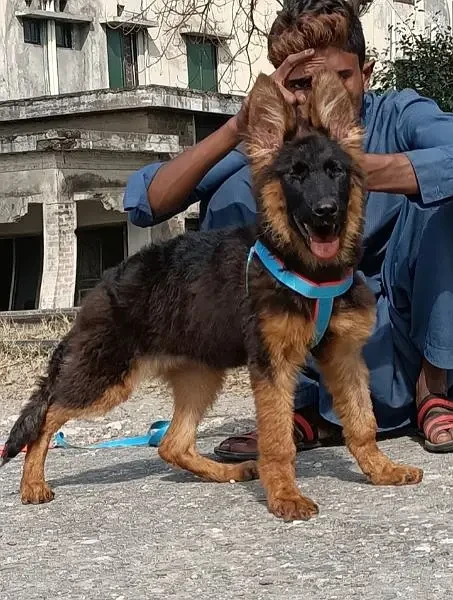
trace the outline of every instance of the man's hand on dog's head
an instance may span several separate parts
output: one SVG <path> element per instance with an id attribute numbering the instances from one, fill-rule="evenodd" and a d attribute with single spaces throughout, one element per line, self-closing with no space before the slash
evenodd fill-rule
<path id="1" fill-rule="evenodd" d="M 307 97 L 306 92 L 310 90 L 311 80 L 314 71 L 322 67 L 325 62 L 325 56 L 315 56 L 315 50 L 308 49 L 299 53 L 288 56 L 285 60 L 271 76 L 278 86 L 287 102 L 292 105 L 305 103 Z M 288 89 L 288 78 L 295 68 L 302 70 L 303 76 L 307 81 L 307 89 Z M 244 101 L 241 109 L 234 119 L 238 132 L 242 132 L 246 127 L 248 119 L 248 106 L 249 96 L 247 96 Z"/>
<path id="2" fill-rule="evenodd" d="M 325 61 L 325 57 L 315 55 L 315 50 L 309 49 L 302 52 L 295 54 L 289 56 L 271 76 L 278 85 L 285 99 L 292 105 L 306 103 L 307 93 L 310 89 L 312 76 L 315 71 L 324 65 Z M 299 86 L 298 88 L 289 85 L 288 78 L 296 68 L 301 74 L 301 80 L 306 81 L 306 86 Z"/>

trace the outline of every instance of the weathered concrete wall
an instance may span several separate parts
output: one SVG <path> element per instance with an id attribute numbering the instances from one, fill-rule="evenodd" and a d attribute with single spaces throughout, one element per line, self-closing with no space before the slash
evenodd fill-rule
<path id="1" fill-rule="evenodd" d="M 15 11 L 26 10 L 27 6 L 24 0 L 3 0 L 0 18 L 0 85 L 0 100 L 43 96 L 50 93 L 46 57 L 43 45 L 35 45 L 24 42 L 22 22 L 15 15 Z M 57 48 L 57 57 L 59 88 L 59 93 L 108 88 L 107 48 L 105 31 L 99 21 L 100 17 L 105 12 L 105 2 L 101 0 L 69 0 L 66 12 L 85 15 L 94 18 L 92 25 L 74 25 L 73 31 L 74 41 L 74 49 Z M 31 8 L 38 8 L 38 3 L 32 2 Z"/>
<path id="2" fill-rule="evenodd" d="M 14 222 L 7 222 L 9 223 L 0 222 L 0 237 L 7 237 L 19 235 L 30 235 L 43 233 L 43 223 L 42 204 L 29 203 L 27 206 L 27 212 L 19 219 Z M 6 208 L 6 202 L 2 201 L 3 208 Z M 0 215 L 4 217 L 4 213 L 0 213 Z"/>
<path id="3" fill-rule="evenodd" d="M 1 6 L 0 19 L 0 99 L 19 98 L 40 96 L 50 93 L 45 76 L 43 47 L 24 43 L 22 25 L 15 15 L 15 11 L 22 6 L 19 3 L 11 0 L 4 0 Z"/>
<path id="4" fill-rule="evenodd" d="M 55 197 L 56 191 L 56 160 L 54 155 L 32 152 L 27 153 L 0 155 L 0 222 L 7 223 L 12 223 L 27 213 L 29 203 L 43 203 Z"/>
<path id="5" fill-rule="evenodd" d="M 105 2 L 101 0 L 69 0 L 66 11 L 71 13 L 92 16 L 94 21 L 89 25 L 75 26 L 73 30 L 73 49 L 57 48 L 57 56 L 59 87 L 59 94 L 107 88 L 109 88 L 107 49 L 107 45 L 105 29 L 99 21 L 105 10 Z"/>
<path id="6" fill-rule="evenodd" d="M 82 227 L 99 226 L 108 224 L 123 223 L 127 221 L 127 215 L 123 212 L 119 212 L 112 208 L 106 210 L 106 205 L 99 200 L 80 200 L 76 202 L 77 226 L 78 228 Z"/>
<path id="7" fill-rule="evenodd" d="M 122 205 L 125 184 L 130 174 L 145 164 L 159 160 L 166 160 L 180 149 L 178 135 L 113 132 L 86 130 L 49 130 L 40 134 L 0 136 L 0 237 L 43 232 L 44 259 L 39 308 L 63 308 L 73 306 L 76 275 L 77 253 L 75 230 L 79 227 L 127 221 Z M 170 237 L 175 226 L 180 232 L 180 224 L 177 219 L 172 223 L 167 223 L 156 228 L 153 233 L 128 225 L 129 252 L 134 252 L 153 239 Z"/>
<path id="8" fill-rule="evenodd" d="M 120 111 L 128 111 L 158 109 L 220 114 L 236 114 L 240 108 L 242 99 L 238 96 L 215 93 L 203 93 L 194 91 L 154 85 L 150 85 L 132 90 L 103 90 L 50 97 L 8 101 L 0 103 L 0 122 L 6 122 L 63 117 L 71 118 L 75 115 L 102 113 L 116 113 Z"/>

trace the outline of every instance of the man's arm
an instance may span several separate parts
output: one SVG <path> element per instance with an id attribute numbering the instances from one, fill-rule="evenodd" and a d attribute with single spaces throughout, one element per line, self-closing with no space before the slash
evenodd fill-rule
<path id="1" fill-rule="evenodd" d="M 442 112 L 434 101 L 422 97 L 411 91 L 399 94 L 398 107 L 399 112 L 396 127 L 396 134 L 401 146 L 402 153 L 383 155 L 369 154 L 365 156 L 363 166 L 367 175 L 369 191 L 403 194 L 414 197 L 422 206 L 435 206 L 453 198 L 453 114 Z"/>
<path id="2" fill-rule="evenodd" d="M 238 151 L 229 152 L 229 134 L 224 131 L 218 130 L 201 142 L 167 163 L 156 163 L 150 164 L 135 172 L 129 177 L 124 196 L 124 208 L 129 214 L 130 221 L 136 226 L 147 227 L 157 224 L 184 210 L 189 206 L 197 202 L 207 202 L 219 186 L 247 163 L 245 155 Z"/>
<path id="3" fill-rule="evenodd" d="M 363 161 L 362 166 L 367 176 L 367 187 L 369 191 L 382 192 L 397 194 L 414 195 L 419 194 L 419 188 L 413 165 L 405 154 L 365 154 Z"/>
<path id="4" fill-rule="evenodd" d="M 147 193 L 149 203 L 153 213 L 157 217 L 167 215 L 179 210 L 190 194 L 212 167 L 216 164 L 238 144 L 239 138 L 237 118 L 233 117 L 227 123 L 207 137 L 169 162 L 162 165 L 157 172 L 149 185 Z"/>

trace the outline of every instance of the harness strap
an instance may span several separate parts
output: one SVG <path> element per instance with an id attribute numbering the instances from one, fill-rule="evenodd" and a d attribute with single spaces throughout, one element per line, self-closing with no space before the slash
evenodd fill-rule
<path id="1" fill-rule="evenodd" d="M 329 324 L 332 312 L 334 298 L 342 295 L 349 290 L 353 282 L 353 275 L 351 271 L 343 280 L 333 282 L 317 283 L 312 281 L 293 271 L 287 269 L 282 261 L 276 257 L 258 240 L 250 250 L 248 257 L 246 269 L 246 291 L 249 292 L 248 281 L 249 267 L 254 255 L 258 256 L 261 262 L 266 269 L 278 282 L 299 294 L 307 298 L 316 300 L 314 317 L 315 321 L 315 334 L 312 347 L 315 347 L 321 340 L 325 334 Z"/>

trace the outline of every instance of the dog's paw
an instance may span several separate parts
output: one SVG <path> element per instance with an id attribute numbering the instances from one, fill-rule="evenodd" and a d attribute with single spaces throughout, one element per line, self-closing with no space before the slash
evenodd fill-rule
<path id="1" fill-rule="evenodd" d="M 318 514 L 319 512 L 318 506 L 310 499 L 296 492 L 289 495 L 269 497 L 268 504 L 269 511 L 276 516 L 285 520 L 285 521 L 302 520 L 308 520 Z"/>
<path id="2" fill-rule="evenodd" d="M 373 485 L 394 485 L 398 486 L 418 484 L 423 479 L 423 470 L 419 468 L 403 465 L 399 465 L 391 463 L 383 469 L 380 473 L 370 475 L 370 480 Z"/>
<path id="3" fill-rule="evenodd" d="M 257 465 L 256 461 L 251 460 L 241 463 L 237 465 L 238 471 L 236 481 L 250 481 L 258 478 L 259 477 Z"/>
<path id="4" fill-rule="evenodd" d="M 36 482 L 23 484 L 22 483 L 20 492 L 21 496 L 21 500 L 23 504 L 40 504 L 49 502 L 54 499 L 54 493 L 48 485 L 44 482 Z"/>

